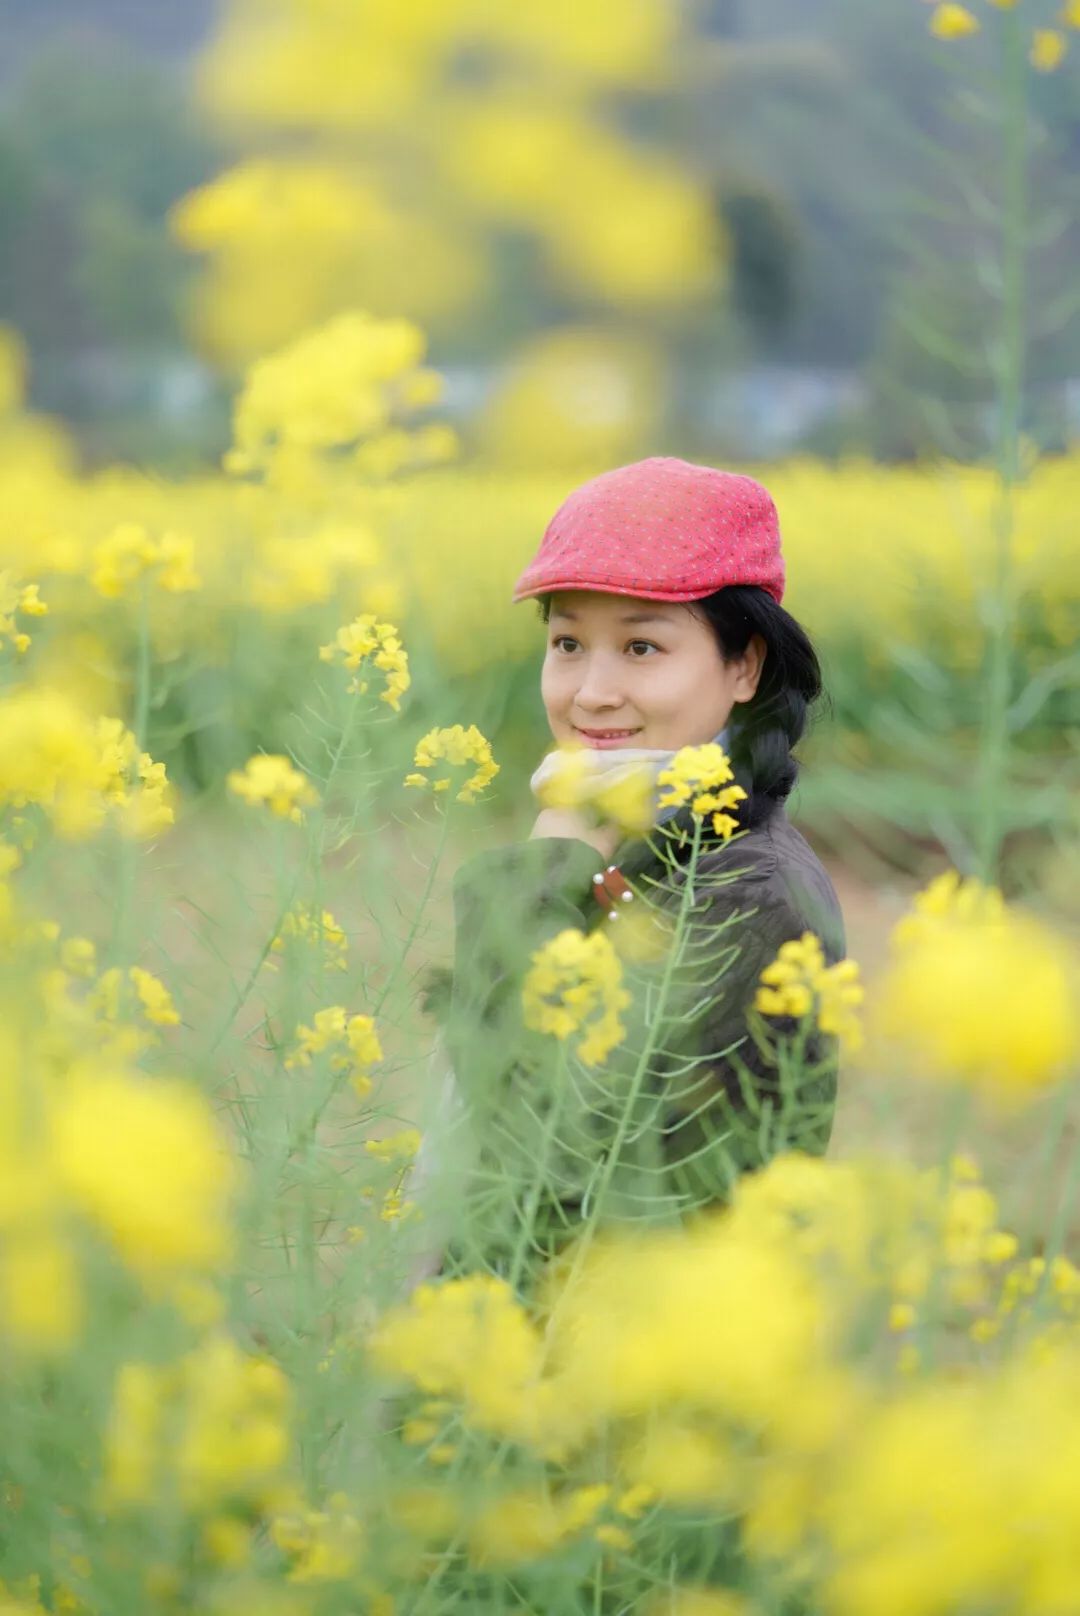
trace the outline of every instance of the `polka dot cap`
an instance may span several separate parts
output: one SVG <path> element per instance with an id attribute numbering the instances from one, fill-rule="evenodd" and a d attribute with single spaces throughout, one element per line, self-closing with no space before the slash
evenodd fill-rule
<path id="1" fill-rule="evenodd" d="M 588 589 L 669 601 L 697 600 L 729 584 L 759 585 L 781 603 L 785 582 L 777 510 L 768 490 L 750 477 L 659 455 L 609 471 L 584 483 L 567 497 L 549 522 L 537 554 L 515 583 L 512 602 L 557 590 Z"/>

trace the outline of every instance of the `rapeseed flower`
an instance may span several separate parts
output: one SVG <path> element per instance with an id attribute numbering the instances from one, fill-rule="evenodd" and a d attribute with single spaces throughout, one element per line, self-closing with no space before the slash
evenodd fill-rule
<path id="1" fill-rule="evenodd" d="M 1052 72 L 1059 66 L 1067 51 L 1068 41 L 1065 35 L 1058 29 L 1037 28 L 1033 32 L 1029 58 L 1033 67 L 1040 72 Z"/>
<path id="2" fill-rule="evenodd" d="M 167 1507 L 174 1500 L 194 1512 L 273 1507 L 282 1495 L 289 1440 L 290 1387 L 276 1364 L 244 1354 L 226 1334 L 214 1334 L 173 1364 L 124 1363 L 117 1374 L 106 1437 L 103 1501 L 109 1509 Z"/>
<path id="3" fill-rule="evenodd" d="M 365 1536 L 360 1522 L 353 1510 L 347 1495 L 338 1491 L 330 1497 L 324 1510 L 305 1510 L 275 1517 L 271 1524 L 270 1534 L 274 1543 L 289 1558 L 286 1580 L 291 1583 L 322 1583 L 350 1579 L 357 1569 L 364 1550 Z"/>
<path id="4" fill-rule="evenodd" d="M 266 806 L 274 815 L 299 823 L 303 822 L 303 808 L 319 805 L 320 797 L 312 784 L 285 756 L 277 754 L 257 754 L 248 760 L 243 769 L 231 771 L 227 778 L 228 788 L 251 806 Z"/>
<path id="5" fill-rule="evenodd" d="M 111 967 L 100 975 L 86 996 L 85 1004 L 93 1019 L 93 1032 L 100 1037 L 102 1049 L 116 1056 L 132 1059 L 159 1042 L 155 1028 L 179 1025 L 179 1015 L 166 986 L 151 973 L 139 967 L 130 967 L 126 972 L 117 967 Z M 141 1017 L 142 1025 L 135 1024 L 135 1012 Z M 71 939 L 74 944 L 85 940 Z"/>
<path id="6" fill-rule="evenodd" d="M 1050 927 L 1005 905 L 998 891 L 971 880 L 961 884 L 956 872 L 946 872 L 914 899 L 914 912 L 903 918 L 891 933 L 891 960 L 876 988 L 870 1025 L 884 1046 L 907 1055 L 915 1075 L 937 1081 L 965 1083 L 980 1089 L 998 1103 L 1012 1105 L 1043 1090 L 1071 1072 L 1080 1057 L 1080 966 L 1073 946 Z"/>
<path id="7" fill-rule="evenodd" d="M 83 1286 L 72 1243 L 62 1224 L 31 1219 L 12 1224 L 0 1238 L 0 1329 L 9 1344 L 37 1353 L 53 1352 L 70 1347 L 77 1337 L 85 1314 Z"/>
<path id="8" fill-rule="evenodd" d="M 50 1155 L 62 1193 L 111 1241 L 123 1259 L 144 1279 L 155 1281 L 188 1271 L 217 1267 L 231 1251 L 230 1203 L 237 1184 L 237 1171 L 206 1102 L 197 1091 L 178 1081 L 150 1080 L 88 1066 L 69 1075 L 61 1103 L 54 1105 L 50 1121 Z"/>
<path id="9" fill-rule="evenodd" d="M 677 751 L 669 767 L 657 773 L 657 784 L 667 788 L 658 798 L 658 808 L 690 806 L 691 813 L 696 817 L 711 815 L 714 832 L 727 840 L 738 828 L 738 821 L 727 811 L 746 798 L 746 792 L 736 784 L 726 784 L 735 778 L 728 755 L 717 742 L 685 747 Z"/>
<path id="10" fill-rule="evenodd" d="M 435 387 L 418 368 L 427 342 L 419 326 L 403 318 L 378 319 L 365 311 L 351 309 L 252 364 L 234 407 L 234 446 L 224 457 L 226 471 L 274 470 L 275 461 L 294 452 L 328 451 L 382 434 L 389 428 L 396 405 L 395 383 L 405 384 L 405 396 L 431 396 Z"/>
<path id="11" fill-rule="evenodd" d="M 544 1349 L 541 1337 L 504 1279 L 477 1274 L 437 1284 L 420 1284 L 408 1302 L 385 1314 L 368 1343 L 374 1364 L 385 1374 L 411 1379 L 428 1395 L 451 1398 L 460 1403 L 464 1420 L 475 1428 L 531 1442 L 541 1449 L 560 1442 L 554 1407 L 537 1394 Z"/>
<path id="12" fill-rule="evenodd" d="M 40 616 L 48 613 L 48 606 L 39 597 L 37 584 L 19 584 L 15 582 L 12 574 L 5 570 L 0 572 L 0 641 L 8 639 L 19 655 L 24 654 L 31 642 L 28 634 L 16 625 L 16 613 L 28 616 Z"/>
<path id="13" fill-rule="evenodd" d="M 314 907 L 300 905 L 287 911 L 279 931 L 271 942 L 271 953 L 282 955 L 290 944 L 308 945 L 319 951 L 324 968 L 330 970 L 346 970 L 348 963 L 348 941 L 345 933 L 329 909 L 316 911 Z M 269 958 L 267 962 L 271 969 L 277 969 L 277 961 Z"/>
<path id="14" fill-rule="evenodd" d="M 456 793 L 456 799 L 465 802 L 474 802 L 500 770 L 500 765 L 494 762 L 489 742 L 473 724 L 466 728 L 458 724 L 447 728 L 434 728 L 421 738 L 415 749 L 414 764 L 417 771 L 430 770 L 442 763 L 458 768 L 474 762 L 477 766 Z M 455 782 L 449 774 L 443 774 L 433 779 L 427 773 L 415 772 L 405 776 L 404 784 L 409 787 L 430 788 L 436 793 L 449 790 Z"/>
<path id="15" fill-rule="evenodd" d="M 942 40 L 950 40 L 969 36 L 979 31 L 981 25 L 977 17 L 966 7 L 947 0 L 947 3 L 937 4 L 930 18 L 929 26 L 931 33 Z"/>
<path id="16" fill-rule="evenodd" d="M 115 718 L 91 718 L 68 694 L 46 688 L 18 687 L 0 699 L 0 803 L 20 807 L 33 802 L 45 812 L 59 836 L 80 840 L 94 834 L 110 816 L 123 833 L 145 839 L 174 821 L 173 794 L 163 766 L 138 749 L 134 736 Z"/>
<path id="17" fill-rule="evenodd" d="M 383 1050 L 372 1017 L 362 1014 L 349 1016 L 343 1006 L 332 1006 L 317 1012 L 311 1026 L 298 1026 L 294 1048 L 284 1061 L 286 1070 L 309 1066 L 316 1056 L 331 1052 L 330 1071 L 343 1073 L 360 1098 L 369 1093 L 372 1087 L 371 1069 L 383 1058 Z"/>
<path id="18" fill-rule="evenodd" d="M 855 1052 L 862 1046 L 863 1034 L 856 1012 L 865 995 L 856 961 L 847 958 L 827 967 L 820 939 L 812 932 L 804 932 L 801 937 L 782 944 L 774 961 L 761 972 L 760 983 L 754 1001 L 754 1008 L 764 1015 L 785 1016 L 801 1019 L 813 1013 L 820 1029 L 837 1037 L 845 1049 Z"/>
<path id="19" fill-rule="evenodd" d="M 320 659 L 329 662 L 339 662 L 354 673 L 367 662 L 387 675 L 385 688 L 380 692 L 379 699 L 386 701 L 395 711 L 400 711 L 400 699 L 411 683 L 407 654 L 401 644 L 397 629 L 391 623 L 378 621 L 374 613 L 366 613 L 338 630 L 333 641 L 319 648 Z M 349 693 L 365 694 L 369 687 L 369 680 L 356 676 L 348 684 Z"/>
<path id="20" fill-rule="evenodd" d="M 165 764 L 154 761 L 148 753 L 139 750 L 134 736 L 118 719 L 103 717 L 97 721 L 97 740 L 101 749 L 100 786 L 103 795 L 114 810 L 124 830 L 140 840 L 150 837 L 174 822 L 175 793 L 166 776 Z"/>
<path id="21" fill-rule="evenodd" d="M 581 1035 L 575 1052 L 587 1066 L 604 1062 L 612 1049 L 623 1039 L 626 1030 L 618 1015 L 633 999 L 623 986 L 623 967 L 606 931 L 583 932 L 569 927 L 534 952 L 521 989 L 525 1026 L 564 1041 L 573 1035 Z"/>
<path id="22" fill-rule="evenodd" d="M 144 579 L 171 593 L 192 592 L 203 585 L 194 565 L 194 544 L 189 536 L 169 531 L 154 539 L 141 523 L 127 522 L 118 525 L 93 548 L 91 582 L 98 593 L 109 598 L 118 598 L 128 593 Z"/>

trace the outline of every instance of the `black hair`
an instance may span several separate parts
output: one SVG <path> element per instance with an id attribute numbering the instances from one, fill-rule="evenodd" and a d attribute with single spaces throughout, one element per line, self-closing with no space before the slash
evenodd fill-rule
<path id="1" fill-rule="evenodd" d="M 733 811 L 741 830 L 750 830 L 764 823 L 789 795 L 798 778 L 799 763 L 792 752 L 806 730 L 814 704 L 826 700 L 818 657 L 805 630 L 764 588 L 750 585 L 730 585 L 686 605 L 710 624 L 725 664 L 741 657 L 755 632 L 765 641 L 766 653 L 755 694 L 749 701 L 735 704 L 729 719 L 729 752 L 735 780 L 748 795 Z M 539 598 L 540 615 L 546 623 L 550 617 L 552 594 Z"/>

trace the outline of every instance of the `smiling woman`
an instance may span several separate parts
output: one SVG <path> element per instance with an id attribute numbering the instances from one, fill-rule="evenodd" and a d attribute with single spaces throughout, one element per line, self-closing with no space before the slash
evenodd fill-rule
<path id="1" fill-rule="evenodd" d="M 735 1179 L 786 1148 L 823 1152 L 831 1132 L 839 1046 L 816 1026 L 806 1026 L 799 1072 L 781 1071 L 746 1019 L 764 971 L 784 943 L 815 935 L 827 966 L 845 956 L 843 917 L 828 874 L 783 809 L 799 769 L 792 754 L 822 689 L 818 661 L 805 632 L 781 607 L 784 578 L 775 508 L 765 488 L 746 478 L 662 456 L 607 473 L 574 492 L 551 520 L 537 556 L 518 582 L 514 599 L 537 598 L 549 630 L 539 684 L 556 748 L 604 752 L 603 770 L 625 757 L 681 758 L 676 774 L 693 780 L 696 763 L 717 762 L 717 779 L 737 782 L 730 815 L 709 812 L 711 786 L 686 790 L 643 836 L 593 822 L 582 808 L 543 808 L 527 843 L 485 850 L 461 867 L 454 882 L 456 949 L 446 1039 L 475 1153 L 471 1174 L 455 1199 L 461 1216 L 446 1266 L 482 1264 L 518 1279 L 523 1240 L 536 1257 L 557 1251 L 587 1219 L 665 1217 L 728 1200 Z M 643 981 L 628 1016 L 627 1040 L 610 1054 L 610 1074 L 598 1088 L 576 1079 L 574 1127 L 545 1137 L 548 1180 L 523 1201 L 508 1166 L 536 1174 L 537 1123 L 557 1102 L 538 1090 L 537 1050 L 522 1018 L 522 984 L 545 943 L 592 950 L 592 934 L 629 937 L 618 906 L 601 902 L 596 882 L 628 894 L 664 928 L 679 915 L 689 940 L 677 989 Z M 666 1017 L 663 1048 L 647 1045 L 657 1016 Z M 795 1036 L 799 1023 L 777 1017 L 774 1031 Z M 632 1140 L 636 1164 L 632 1173 L 620 1156 Z"/>
<path id="2" fill-rule="evenodd" d="M 541 677 L 541 693 L 554 740 L 602 746 L 616 743 L 602 738 L 613 734 L 622 741 L 633 735 L 635 746 L 670 748 L 707 743 L 727 723 L 734 705 L 754 697 L 765 658 L 765 641 L 755 634 L 743 651 L 727 660 L 707 619 L 687 605 L 673 604 L 644 611 L 622 595 L 585 590 L 554 593 L 540 608 L 551 629 Z M 634 626 L 650 625 L 653 638 L 634 638 Z"/>

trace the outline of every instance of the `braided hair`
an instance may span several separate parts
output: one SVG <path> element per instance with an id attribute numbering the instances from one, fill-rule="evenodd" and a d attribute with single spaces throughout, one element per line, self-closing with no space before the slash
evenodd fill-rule
<path id="1" fill-rule="evenodd" d="M 725 663 L 735 662 L 745 652 L 754 633 L 760 635 L 767 649 L 754 697 L 733 707 L 728 723 L 730 735 L 729 751 L 735 780 L 747 794 L 734 811 L 741 829 L 748 830 L 763 824 L 791 793 L 798 777 L 799 763 L 792 753 L 807 728 L 813 704 L 825 698 L 819 659 L 804 629 L 766 590 L 756 585 L 730 585 L 686 605 L 710 625 Z M 539 599 L 540 616 L 547 623 L 550 613 L 551 595 Z"/>
<path id="2" fill-rule="evenodd" d="M 736 810 L 741 829 L 751 829 L 765 822 L 790 793 L 799 777 L 799 763 L 792 752 L 805 732 L 814 704 L 825 699 L 819 659 L 804 629 L 767 591 L 757 586 L 728 586 L 692 604 L 712 627 L 724 662 L 732 662 L 744 653 L 754 633 L 762 637 L 767 652 L 755 694 L 749 701 L 735 704 L 729 720 L 731 765 L 737 782 L 748 794 Z"/>

